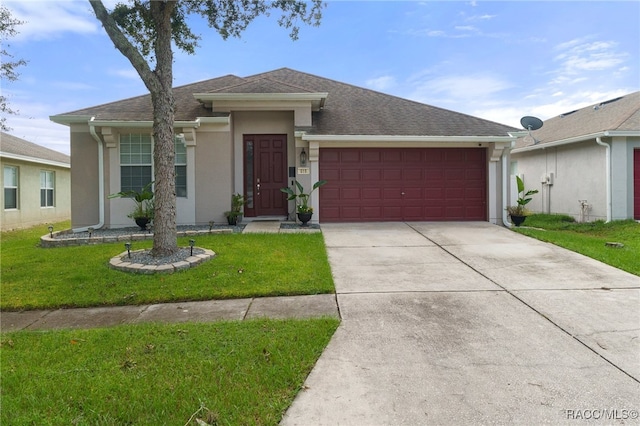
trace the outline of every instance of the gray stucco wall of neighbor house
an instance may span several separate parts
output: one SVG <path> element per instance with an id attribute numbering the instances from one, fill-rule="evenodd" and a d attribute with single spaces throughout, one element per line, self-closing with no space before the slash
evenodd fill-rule
<path id="1" fill-rule="evenodd" d="M 523 175 L 526 189 L 536 189 L 540 192 L 534 195 L 532 200 L 527 206 L 532 212 L 555 213 L 569 214 L 578 220 L 581 216 L 581 205 L 580 200 L 585 200 L 589 207 L 583 218 L 588 221 L 599 220 L 606 220 L 607 216 L 606 195 L 606 159 L 605 148 L 597 145 L 595 141 L 588 141 L 579 143 L 520 153 L 511 155 L 511 161 L 517 161 L 517 173 Z M 541 176 L 553 174 L 553 185 L 543 185 Z"/>
<path id="2" fill-rule="evenodd" d="M 612 220 L 628 219 L 634 217 L 634 190 L 633 185 L 634 167 L 633 163 L 634 153 L 634 149 L 640 149 L 640 137 L 613 137 L 611 140 L 611 157 L 612 165 L 611 170 L 612 192 Z"/>

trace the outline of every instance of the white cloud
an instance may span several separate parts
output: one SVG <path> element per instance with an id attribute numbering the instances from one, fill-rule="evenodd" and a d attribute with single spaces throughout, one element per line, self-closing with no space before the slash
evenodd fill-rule
<path id="1" fill-rule="evenodd" d="M 123 69 L 110 69 L 106 72 L 110 75 L 127 79 L 139 80 L 141 78 L 140 77 L 136 70 L 132 67 L 131 68 Z"/>
<path id="2" fill-rule="evenodd" d="M 64 33 L 90 34 L 100 31 L 99 22 L 92 14 L 88 3 L 72 2 L 26 1 L 5 1 L 4 5 L 10 10 L 14 18 L 25 22 L 16 28 L 18 32 L 14 40 L 18 41 L 29 40 L 38 40 L 54 38 Z"/>
<path id="3" fill-rule="evenodd" d="M 387 90 L 396 86 L 396 81 L 395 77 L 387 75 L 388 76 L 383 76 L 367 80 L 366 83 L 367 87 L 369 87 L 375 90 L 382 91 Z"/>
<path id="4" fill-rule="evenodd" d="M 431 79 L 416 82 L 414 92 L 410 97 L 419 101 L 437 98 L 444 102 L 453 102 L 467 100 L 476 100 L 485 99 L 500 92 L 512 87 L 511 83 L 498 77 L 486 74 L 475 74 L 471 75 L 448 75 Z"/>
<path id="5" fill-rule="evenodd" d="M 561 67 L 558 72 L 562 75 L 574 75 L 584 71 L 600 71 L 615 68 L 626 61 L 629 55 L 627 53 L 617 51 L 617 43 L 609 41 L 599 41 L 589 42 L 585 39 L 575 39 L 556 46 L 556 50 L 561 52 L 555 56 L 554 61 L 559 62 Z"/>

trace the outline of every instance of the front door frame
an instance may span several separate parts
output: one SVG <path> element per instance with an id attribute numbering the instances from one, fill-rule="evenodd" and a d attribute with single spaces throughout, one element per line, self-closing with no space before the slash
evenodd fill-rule
<path id="1" fill-rule="evenodd" d="M 286 217 L 288 214 L 288 203 L 286 200 L 286 195 L 282 192 L 282 208 L 277 207 L 277 203 L 272 200 L 270 209 L 266 210 L 258 204 L 259 199 L 265 183 L 260 181 L 261 167 L 264 167 L 260 163 L 260 148 L 257 142 L 260 138 L 284 139 L 284 146 L 282 150 L 282 169 L 266 172 L 270 176 L 279 176 L 282 180 L 277 189 L 273 187 L 270 189 L 274 198 L 279 196 L 279 193 L 273 193 L 281 187 L 287 186 L 288 174 L 288 134 L 242 134 L 243 142 L 242 146 L 243 152 L 243 190 L 247 203 L 244 209 L 245 217 L 273 216 L 282 216 Z M 272 159 L 269 159 L 270 163 L 268 167 L 272 167 Z M 248 150 L 249 144 L 252 144 L 252 149 Z"/>

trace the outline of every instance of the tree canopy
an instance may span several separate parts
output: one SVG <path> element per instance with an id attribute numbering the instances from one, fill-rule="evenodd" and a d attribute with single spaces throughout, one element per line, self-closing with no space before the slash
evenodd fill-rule
<path id="1" fill-rule="evenodd" d="M 0 5 L 0 40 L 1 44 L 0 51 L 0 80 L 11 81 L 18 80 L 19 74 L 16 69 L 21 66 L 26 65 L 26 61 L 22 59 L 15 60 L 13 55 L 8 52 L 9 45 L 4 42 L 18 34 L 16 27 L 24 23 L 14 18 L 6 7 Z M 4 131 L 10 130 L 6 123 L 6 119 L 5 114 L 14 114 L 18 113 L 9 107 L 7 98 L 4 94 L 0 94 L 0 112 L 3 116 L 0 119 L 0 129 Z"/>
<path id="2" fill-rule="evenodd" d="M 290 31 L 290 37 L 294 40 L 298 39 L 299 24 L 319 25 L 324 5 L 321 0 L 179 0 L 134 0 L 116 5 L 112 11 L 108 11 L 100 0 L 89 0 L 95 14 L 117 49 L 127 58 L 138 73 L 151 95 L 153 107 L 154 166 L 155 196 L 154 242 L 152 253 L 156 256 L 165 256 L 177 251 L 174 152 L 174 100 L 172 91 L 173 77 L 173 56 L 172 43 L 178 48 L 190 54 L 194 54 L 201 36 L 193 34 L 187 18 L 192 15 L 203 17 L 207 22 L 222 38 L 237 37 L 259 16 L 269 16 L 273 11 L 281 13 L 276 23 Z"/>

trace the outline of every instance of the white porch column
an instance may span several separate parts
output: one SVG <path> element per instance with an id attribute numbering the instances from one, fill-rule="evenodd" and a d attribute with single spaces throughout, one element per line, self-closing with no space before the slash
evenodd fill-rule
<path id="1" fill-rule="evenodd" d="M 309 144 L 308 160 L 310 169 L 310 176 L 311 180 L 310 185 L 308 190 L 311 191 L 312 187 L 319 179 L 319 142 L 315 142 L 311 141 Z M 319 188 L 311 196 L 311 205 L 315 214 L 312 217 L 311 223 L 319 223 L 319 210 L 320 206 L 319 199 Z"/>

